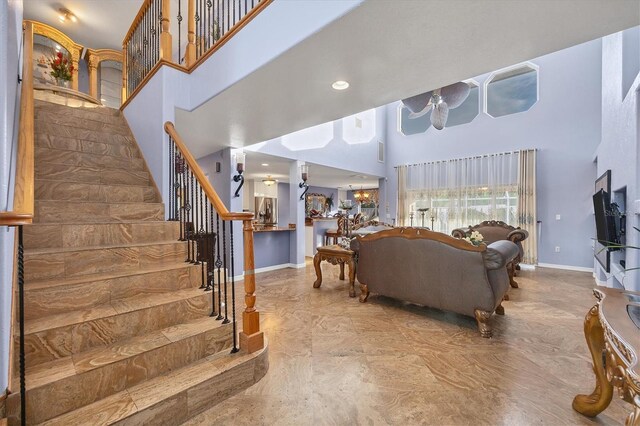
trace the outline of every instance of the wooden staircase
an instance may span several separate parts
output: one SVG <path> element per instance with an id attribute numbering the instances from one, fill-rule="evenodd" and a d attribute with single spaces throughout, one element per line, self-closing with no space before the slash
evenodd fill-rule
<path id="1" fill-rule="evenodd" d="M 179 222 L 164 222 L 164 205 L 129 128 L 119 111 L 105 108 L 73 108 L 37 100 L 35 106 L 35 224 L 24 227 L 25 265 L 25 338 L 27 423 L 59 425 L 88 424 L 179 424 L 259 380 L 267 372 L 267 348 L 251 354 L 240 352 L 231 354 L 233 327 L 209 316 L 216 296 L 201 289 L 202 266 L 185 263 L 187 245 L 179 240 Z M 7 400 L 8 424 L 19 424 L 20 394 L 12 393 Z M 13 375 L 17 375 L 19 358 L 14 356 Z M 18 338 L 14 331 L 14 353 L 18 350 Z"/>

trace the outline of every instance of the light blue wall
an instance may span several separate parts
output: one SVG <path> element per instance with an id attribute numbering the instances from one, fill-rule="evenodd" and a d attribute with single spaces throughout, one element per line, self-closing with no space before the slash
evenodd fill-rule
<path id="1" fill-rule="evenodd" d="M 280 265 L 285 265 L 290 263 L 290 238 L 293 231 L 275 231 L 271 232 L 254 232 L 255 263 L 256 269 Z"/>
<path id="2" fill-rule="evenodd" d="M 17 109 L 20 103 L 19 89 L 16 77 L 23 72 L 19 60 L 19 50 L 22 43 L 21 25 L 23 8 L 21 0 L 0 1 L 0 183 L 0 211 L 11 209 L 13 202 L 13 178 L 15 171 L 15 145 L 12 143 L 17 134 L 18 113 Z M 0 383 L 0 390 L 6 389 L 8 382 L 10 329 L 11 321 L 12 283 L 14 252 L 14 230 L 6 227 L 0 227 Z"/>
<path id="3" fill-rule="evenodd" d="M 539 262 L 549 264 L 588 267 L 593 265 L 592 239 L 594 227 L 591 196 L 596 173 L 593 157 L 601 136 L 601 40 L 596 40 L 535 59 L 530 62 L 539 66 L 539 101 L 527 112 L 505 116 L 495 119 L 483 113 L 470 123 L 438 131 L 431 127 L 423 134 L 404 136 L 397 131 L 397 109 L 399 102 L 387 106 L 387 185 L 381 185 L 381 194 L 386 193 L 390 214 L 395 218 L 397 199 L 397 179 L 394 166 L 532 148 L 538 149 L 537 187 L 538 199 L 538 220 L 540 221 Z M 481 85 L 481 100 L 484 91 L 482 85 L 490 75 L 483 75 L 474 79 Z M 556 246 L 560 247 L 560 253 L 553 252 Z M 561 220 L 554 219 L 557 214 L 561 215 Z"/>
<path id="4" fill-rule="evenodd" d="M 618 33 L 603 38 L 602 85 L 602 141 L 597 150 L 597 161 L 598 175 L 611 169 L 611 189 L 615 191 L 626 186 L 627 192 L 627 244 L 640 246 L 640 235 L 632 227 L 640 227 L 640 169 L 639 109 L 638 94 L 640 83 L 636 61 L 624 60 L 627 53 L 624 47 L 625 41 L 634 42 L 637 47 L 640 43 L 632 37 L 639 37 L 638 27 L 624 33 Z M 624 280 L 618 271 L 614 280 L 622 282 L 626 289 L 640 291 L 640 280 L 637 271 L 627 271 Z M 626 269 L 637 268 L 640 264 L 640 250 L 626 250 Z M 611 274 L 606 274 L 596 261 L 596 278 L 603 284 L 614 286 Z M 634 72 L 634 78 L 629 77 Z"/>

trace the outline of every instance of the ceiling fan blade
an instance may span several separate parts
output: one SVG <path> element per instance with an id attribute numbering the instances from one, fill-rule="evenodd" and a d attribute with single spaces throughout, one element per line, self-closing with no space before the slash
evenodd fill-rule
<path id="1" fill-rule="evenodd" d="M 442 88 L 440 93 L 443 99 L 448 105 L 449 109 L 456 108 L 461 105 L 468 96 L 470 92 L 470 88 L 468 84 L 463 82 L 459 82 Z"/>
<path id="2" fill-rule="evenodd" d="M 434 128 L 438 130 L 442 130 L 445 126 L 448 116 L 449 108 L 446 102 L 442 102 L 434 106 L 433 111 L 431 115 L 431 122 Z"/>
<path id="3" fill-rule="evenodd" d="M 431 111 L 432 104 L 429 103 L 424 109 L 415 113 L 411 112 L 409 113 L 407 117 L 410 119 L 413 119 L 418 118 L 423 116 Z"/>
<path id="4" fill-rule="evenodd" d="M 432 94 L 432 92 L 424 92 L 426 93 L 419 94 L 402 100 L 402 103 L 408 108 L 411 113 L 419 113 L 425 110 L 429 104 Z"/>

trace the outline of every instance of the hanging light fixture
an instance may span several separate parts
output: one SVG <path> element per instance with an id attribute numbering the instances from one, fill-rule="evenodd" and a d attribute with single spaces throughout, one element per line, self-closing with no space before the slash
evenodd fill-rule
<path id="1" fill-rule="evenodd" d="M 63 8 L 59 8 L 61 9 L 58 9 L 58 18 L 61 23 L 64 23 L 69 21 L 73 22 L 77 22 L 77 17 L 67 9 Z"/>
<path id="2" fill-rule="evenodd" d="M 267 186 L 271 186 L 275 184 L 276 182 L 276 180 L 270 177 L 272 176 L 268 175 L 267 178 L 262 180 L 263 183 Z"/>
<path id="3" fill-rule="evenodd" d="M 360 203 L 368 201 L 370 199 L 371 195 L 369 192 L 365 192 L 361 186 L 361 188 L 358 192 L 354 192 L 354 198 Z"/>

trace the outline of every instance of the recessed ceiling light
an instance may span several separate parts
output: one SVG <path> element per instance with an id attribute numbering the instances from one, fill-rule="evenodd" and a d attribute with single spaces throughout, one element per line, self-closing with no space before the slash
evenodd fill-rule
<path id="1" fill-rule="evenodd" d="M 349 87 L 349 83 L 347 81 L 339 80 L 337 81 L 336 81 L 332 84 L 332 88 L 336 90 L 344 90 L 348 88 Z"/>
<path id="2" fill-rule="evenodd" d="M 267 167 L 265 166 L 269 166 L 269 164 L 267 163 L 261 163 L 261 165 Z"/>

